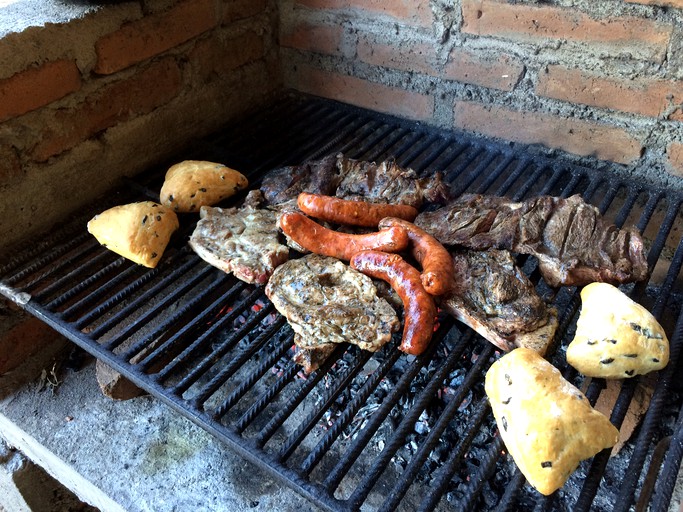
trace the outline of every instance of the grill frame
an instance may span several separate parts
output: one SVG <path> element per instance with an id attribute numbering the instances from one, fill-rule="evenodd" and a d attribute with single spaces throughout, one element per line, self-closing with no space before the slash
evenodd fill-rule
<path id="1" fill-rule="evenodd" d="M 0 267 L 0 292 L 139 386 L 320 507 L 329 510 L 356 510 L 366 503 L 376 481 L 417 418 L 469 345 L 476 344 L 478 358 L 457 398 L 481 381 L 495 349 L 455 321 L 442 318 L 440 332 L 428 352 L 406 365 L 409 370 L 392 391 L 399 395 L 409 388 L 414 375 L 428 365 L 451 331 L 460 335 L 415 401 L 407 417 L 395 428 L 391 442 L 372 464 L 371 471 L 346 499 L 335 498 L 334 491 L 377 430 L 385 423 L 391 399 L 374 412 L 333 471 L 321 482 L 309 481 L 307 471 L 328 452 L 307 454 L 303 471 L 294 470 L 286 463 L 303 438 L 317 425 L 327 408 L 319 409 L 305 420 L 303 430 L 277 454 L 263 448 L 289 417 L 278 411 L 266 422 L 265 433 L 256 439 L 242 434 L 267 405 L 254 403 L 237 425 L 225 425 L 219 421 L 241 398 L 227 398 L 211 415 L 201 407 L 254 353 L 258 353 L 285 327 L 281 319 L 250 342 L 250 348 L 205 384 L 202 394 L 188 401 L 181 396 L 189 389 L 183 381 L 169 388 L 160 381 L 173 377 L 173 362 L 165 364 L 160 373 L 145 373 L 165 353 L 157 345 L 135 365 L 128 360 L 164 333 L 171 332 L 160 347 L 190 334 L 181 322 L 200 305 L 209 302 L 200 315 L 211 316 L 224 301 L 229 301 L 235 311 L 245 311 L 262 298 L 267 306 L 245 320 L 258 326 L 272 310 L 261 289 L 241 283 L 202 262 L 184 243 L 194 224 L 181 219 L 181 229 L 159 268 L 144 271 L 103 249 L 85 232 L 85 224 L 93 214 L 115 204 L 142 199 L 156 200 L 165 165 L 129 180 L 117 193 L 83 211 L 40 243 L 17 250 L 14 258 Z M 514 199 L 547 193 L 566 196 L 578 192 L 620 226 L 633 218 L 634 211 L 641 211 L 636 226 L 645 231 L 664 202 L 667 206 L 647 257 L 652 269 L 659 261 L 678 219 L 683 196 L 564 161 L 551 159 L 516 147 L 434 128 L 326 100 L 289 93 L 276 102 L 230 125 L 214 135 L 193 143 L 175 160 L 192 158 L 219 161 L 245 172 L 255 188 L 266 170 L 342 151 L 352 158 L 380 161 L 393 155 L 401 165 L 412 167 L 420 173 L 443 169 L 457 194 L 465 191 L 507 194 Z M 660 377 L 613 509 L 628 510 L 639 487 L 678 368 L 683 332 L 678 280 L 683 259 L 683 242 L 679 239 L 664 279 L 653 292 L 644 282 L 628 288 L 630 296 L 647 303 L 660 322 L 672 312 L 677 319 L 671 334 L 671 361 Z M 456 415 L 458 400 L 453 400 L 443 411 L 391 491 L 377 509 L 390 510 L 400 506 L 430 451 Z M 133 321 L 129 317 L 155 299 L 171 280 L 199 268 L 188 288 L 207 281 L 206 293 L 167 316 L 148 334 L 141 334 L 158 311 L 174 303 L 184 290 L 181 286 Z M 557 344 L 567 342 L 579 308 L 578 289 L 564 287 L 555 294 L 542 286 L 533 259 L 521 259 L 524 269 L 553 300 L 562 304 Z M 420 510 L 437 509 L 454 473 L 459 470 L 471 439 L 457 443 L 429 485 L 431 491 L 420 504 Z M 483 487 L 495 471 L 503 445 L 498 436 L 472 479 L 472 483 L 455 508 L 468 509 L 478 505 Z M 655 486 L 654 499 L 658 505 L 669 502 L 681 458 L 682 421 L 676 422 L 671 449 L 666 452 L 661 485 Z M 609 462 L 607 451 L 597 455 L 586 467 L 588 477 L 572 510 L 589 510 Z M 296 408 L 324 378 L 334 358 L 301 384 L 279 411 Z M 624 384 L 610 420 L 620 426 L 635 391 L 636 378 Z M 517 471 L 496 509 L 513 511 L 525 480 Z M 469 415 L 472 438 L 491 413 L 485 399 L 478 400 Z M 402 355 L 390 349 L 369 380 L 371 389 Z M 351 358 L 356 366 L 343 380 L 351 381 L 373 355 L 356 351 Z M 562 361 L 562 350 L 556 346 L 550 358 L 571 381 L 578 375 Z M 560 509 L 563 503 L 557 495 L 548 498 L 538 497 L 537 510 Z M 76 268 L 66 270 L 72 251 L 95 255 Z M 585 392 L 593 404 L 600 394 L 601 383 L 595 380 Z M 101 321 L 129 295 L 137 301 Z M 112 272 L 106 287 L 77 298 Z M 328 406 L 348 387 L 340 385 L 324 399 Z M 87 276 L 65 292 L 51 297 L 76 276 Z M 67 319 L 81 311 L 85 300 L 97 304 L 74 321 Z M 263 376 L 273 355 L 252 372 Z M 110 327 L 124 322 L 126 326 L 107 338 Z M 238 315 L 230 313 L 220 317 L 225 324 Z M 87 333 L 81 330 L 99 321 L 99 325 Z M 133 346 L 125 346 L 127 339 L 135 339 Z M 360 402 L 344 410 L 358 410 Z M 353 418 L 342 416 L 339 421 L 350 422 Z M 127 281 L 124 291 L 114 292 Z"/>

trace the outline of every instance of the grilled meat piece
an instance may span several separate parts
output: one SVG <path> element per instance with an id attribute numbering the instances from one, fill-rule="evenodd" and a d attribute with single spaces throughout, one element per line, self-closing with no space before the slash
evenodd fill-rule
<path id="1" fill-rule="evenodd" d="M 450 198 L 450 192 L 447 185 L 442 180 L 442 175 L 439 173 L 420 179 L 413 170 L 400 167 L 395 161 L 389 160 L 378 163 L 355 160 L 340 156 L 339 162 L 340 172 L 342 178 L 336 191 L 336 196 L 351 199 L 355 198 L 371 202 L 409 205 L 419 209 L 425 201 L 437 204 L 446 204 Z"/>
<path id="2" fill-rule="evenodd" d="M 190 246 L 200 257 L 210 264 L 228 273 L 232 273 L 239 279 L 248 283 L 265 284 L 277 266 L 289 259 L 289 249 L 279 242 L 279 232 L 276 225 L 277 215 L 274 211 L 247 206 L 225 209 L 203 206 L 200 211 L 200 219 L 189 241 Z"/>
<path id="3" fill-rule="evenodd" d="M 314 348 L 302 348 L 298 345 L 309 345 L 311 344 L 300 341 L 300 336 L 295 334 L 296 353 L 292 356 L 292 361 L 301 366 L 305 374 L 309 374 L 318 369 L 334 351 L 337 346 L 335 343 L 322 344 Z"/>
<path id="4" fill-rule="evenodd" d="M 566 199 L 557 197 L 543 196 L 516 203 L 506 198 L 468 194 L 438 210 L 419 214 L 415 222 L 445 245 L 458 246 L 481 250 L 492 248 L 505 249 L 538 257 L 540 273 L 549 285 L 582 285 L 597 281 L 615 284 L 642 280 L 647 277 L 648 269 L 643 241 L 639 233 L 633 228 L 620 229 L 604 220 L 597 209 L 576 195 Z"/>
<path id="5" fill-rule="evenodd" d="M 393 333 L 399 330 L 400 324 L 396 313 L 386 301 L 379 298 L 371 279 L 334 258 L 311 254 L 298 259 L 288 261 L 275 270 L 265 289 L 266 294 L 280 313 L 284 315 L 297 335 L 294 340 L 300 348 L 313 349 L 329 344 L 340 343 L 352 343 L 365 350 L 375 351 L 391 339 Z"/>
<path id="6" fill-rule="evenodd" d="M 486 339 L 503 350 L 508 351 L 517 347 L 531 348 L 543 355 L 552 339 L 558 324 L 557 311 L 546 304 L 538 295 L 533 285 L 527 277 L 516 265 L 514 260 L 508 251 L 492 249 L 488 251 L 456 250 L 452 254 L 457 284 L 453 293 L 442 298 L 440 307 L 473 329 Z"/>
<path id="7" fill-rule="evenodd" d="M 333 196 L 341 179 L 338 163 L 339 156 L 331 155 L 319 160 L 306 162 L 300 165 L 288 166 L 270 171 L 265 177 L 260 188 L 268 205 L 277 205 L 296 199 L 300 192 L 306 192 Z"/>
<path id="8" fill-rule="evenodd" d="M 448 186 L 442 181 L 442 176 L 438 173 L 426 178 L 419 178 L 413 170 L 400 168 L 393 160 L 378 163 L 349 159 L 342 154 L 328 156 L 320 160 L 273 170 L 264 179 L 260 188 L 268 205 L 280 205 L 296 199 L 299 193 L 304 192 L 325 195 L 335 195 L 342 198 L 355 199 L 378 203 L 405 204 L 418 208 L 426 201 L 443 205 L 450 199 Z"/>

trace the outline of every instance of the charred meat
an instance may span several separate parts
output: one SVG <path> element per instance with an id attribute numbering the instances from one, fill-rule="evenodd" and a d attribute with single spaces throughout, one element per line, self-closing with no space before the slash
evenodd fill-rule
<path id="1" fill-rule="evenodd" d="M 260 188 L 268 205 L 277 205 L 296 199 L 301 192 L 306 192 L 333 196 L 341 179 L 338 163 L 339 156 L 331 155 L 319 160 L 306 162 L 300 165 L 288 166 L 270 171 L 265 177 Z"/>
<path id="2" fill-rule="evenodd" d="M 449 191 L 440 173 L 420 179 L 413 170 L 402 168 L 392 160 L 376 163 L 351 159 L 339 154 L 302 164 L 273 170 L 265 177 L 260 188 L 268 205 L 280 205 L 296 199 L 301 192 L 325 195 L 335 195 L 340 198 L 361 199 L 367 202 L 409 205 L 418 208 L 426 201 L 444 205 L 449 199 Z"/>
<path id="3" fill-rule="evenodd" d="M 420 179 L 413 170 L 400 167 L 395 161 L 389 160 L 378 163 L 355 160 L 340 156 L 338 163 L 342 179 L 336 191 L 336 196 L 350 199 L 355 198 L 372 202 L 409 205 L 419 209 L 425 201 L 437 204 L 444 204 L 448 201 L 450 192 L 439 173 Z"/>
<path id="4" fill-rule="evenodd" d="M 314 349 L 337 343 L 352 343 L 365 350 L 375 351 L 391 339 L 393 333 L 399 330 L 400 324 L 396 313 L 386 301 L 378 297 L 376 289 L 371 279 L 334 258 L 311 254 L 298 259 L 288 261 L 276 269 L 265 288 L 266 294 L 280 313 L 285 316 L 295 333 L 295 342 L 299 348 Z"/>
<path id="5" fill-rule="evenodd" d="M 539 261 L 539 270 L 550 286 L 571 285 L 582 285 L 597 281 L 615 284 L 642 280 L 646 278 L 648 270 L 643 240 L 634 228 L 620 229 L 604 220 L 596 207 L 586 204 L 578 194 L 566 199 L 557 197 L 543 196 L 516 203 L 506 198 L 467 194 L 437 211 L 421 213 L 414 222 L 445 245 L 465 247 L 480 250 L 496 248 L 535 256 Z"/>
<path id="6" fill-rule="evenodd" d="M 453 264 L 457 281 L 457 287 L 451 295 L 442 298 L 440 305 L 442 309 L 469 326 L 483 337 L 505 351 L 518 347 L 530 348 L 544 354 L 553 337 L 558 324 L 556 310 L 548 306 L 537 293 L 533 285 L 527 277 L 516 265 L 509 251 L 491 249 L 487 251 L 458 250 L 453 252 Z"/>
<path id="7" fill-rule="evenodd" d="M 276 225 L 277 215 L 274 211 L 247 206 L 225 209 L 203 206 L 200 211 L 200 219 L 189 241 L 190 246 L 200 257 L 210 264 L 228 273 L 232 273 L 239 279 L 248 283 L 265 284 L 277 266 L 289 259 L 289 249 L 279 241 L 279 232 Z"/>

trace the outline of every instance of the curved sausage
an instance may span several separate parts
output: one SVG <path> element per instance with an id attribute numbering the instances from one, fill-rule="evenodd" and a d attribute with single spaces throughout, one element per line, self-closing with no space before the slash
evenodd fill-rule
<path id="1" fill-rule="evenodd" d="M 421 280 L 423 285 L 427 292 L 435 296 L 442 295 L 453 289 L 455 279 L 453 262 L 451 256 L 441 243 L 422 229 L 410 222 L 396 218 L 385 218 L 380 221 L 379 226 L 381 230 L 390 227 L 403 227 L 408 233 L 412 247 L 411 251 L 413 256 L 422 267 Z"/>
<path id="2" fill-rule="evenodd" d="M 368 234 L 350 234 L 337 232 L 324 227 L 299 212 L 285 212 L 280 218 L 280 226 L 283 232 L 302 247 L 314 253 L 337 258 L 348 262 L 354 254 L 364 250 L 375 249 L 390 252 L 396 252 L 406 249 L 409 242 L 408 235 L 405 229 L 401 227 L 392 227 Z"/>
<path id="3" fill-rule="evenodd" d="M 394 217 L 410 221 L 414 220 L 418 213 L 417 209 L 410 205 L 396 204 L 383 204 L 343 199 L 335 197 L 303 192 L 299 194 L 297 202 L 300 209 L 305 213 L 316 218 L 333 223 L 369 227 L 377 227 L 380 220 L 386 217 Z"/>
<path id="4" fill-rule="evenodd" d="M 351 260 L 351 267 L 369 276 L 383 280 L 389 283 L 402 299 L 404 308 L 404 330 L 400 350 L 409 354 L 420 355 L 428 346 L 432 336 L 437 309 L 433 297 L 425 291 L 420 279 L 420 272 L 404 260 L 397 254 L 390 254 L 379 251 L 366 251 L 355 254 Z"/>

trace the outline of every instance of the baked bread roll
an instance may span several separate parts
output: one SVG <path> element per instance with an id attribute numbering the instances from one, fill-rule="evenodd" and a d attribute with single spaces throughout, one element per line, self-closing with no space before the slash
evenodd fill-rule
<path id="1" fill-rule="evenodd" d="M 160 194 L 160 203 L 178 212 L 199 212 L 201 206 L 212 206 L 229 197 L 248 186 L 248 179 L 239 172 L 222 164 L 204 161 L 187 160 L 171 166 L 166 173 Z"/>
<path id="2" fill-rule="evenodd" d="M 604 449 L 614 446 L 618 439 L 618 431 L 604 415 L 592 408 L 587 398 L 574 386 L 562 377 L 560 372 L 535 351 L 527 348 L 517 348 L 502 357 L 491 366 L 485 377 L 485 387 L 500 433 L 509 453 L 530 484 L 544 495 L 549 495 L 562 486 L 583 459 L 589 458 Z"/>
<path id="3" fill-rule="evenodd" d="M 582 307 L 577 323 L 576 334 L 566 351 L 567 361 L 580 372 L 587 376 L 607 378 L 626 378 L 644 374 L 664 368 L 669 361 L 669 342 L 662 327 L 648 310 L 628 297 L 616 287 L 606 283 L 592 283 L 583 288 L 581 293 Z"/>
<path id="4" fill-rule="evenodd" d="M 87 224 L 87 229 L 104 246 L 116 253 L 134 262 L 150 268 L 156 267 L 168 243 L 173 232 L 179 228 L 179 222 L 176 214 L 170 209 L 151 201 L 145 201 L 117 206 L 107 210 L 93 217 Z"/>

